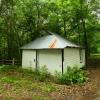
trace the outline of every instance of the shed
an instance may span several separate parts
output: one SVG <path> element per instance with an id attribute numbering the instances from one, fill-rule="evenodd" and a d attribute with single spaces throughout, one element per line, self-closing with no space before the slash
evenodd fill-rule
<path id="1" fill-rule="evenodd" d="M 54 71 L 58 71 L 63 73 L 63 72 L 66 68 L 66 67 L 70 66 L 71 67 L 75 65 L 79 65 L 81 67 L 85 65 L 85 51 L 84 49 L 80 49 L 80 46 L 77 45 L 67 40 L 56 34 L 52 34 L 51 32 L 51 34 L 38 38 L 35 40 L 29 43 L 22 47 L 21 46 L 22 52 L 22 67 L 24 68 L 28 68 L 30 67 L 34 69 L 35 68 L 37 69 L 45 65 L 48 69 L 48 70 L 50 73 L 54 73 Z"/>

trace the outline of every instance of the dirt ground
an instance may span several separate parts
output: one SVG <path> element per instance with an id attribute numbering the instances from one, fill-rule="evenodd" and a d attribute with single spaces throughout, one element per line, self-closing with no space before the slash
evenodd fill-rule
<path id="1" fill-rule="evenodd" d="M 88 80 L 85 84 L 79 85 L 64 85 L 56 84 L 52 82 L 43 82 L 33 81 L 33 76 L 34 74 L 27 72 L 26 72 L 21 69 L 18 70 L 18 68 L 16 69 L 11 69 L 6 72 L 5 71 L 0 73 L 0 100 L 100 100 L 100 68 L 88 68 L 87 72 L 88 72 L 89 79 Z"/>
<path id="2" fill-rule="evenodd" d="M 94 90 L 92 92 L 88 93 L 85 95 L 84 96 L 82 99 L 83 100 L 100 100 L 100 68 L 91 68 L 93 69 L 88 69 L 90 73 L 89 72 L 89 76 L 91 80 L 91 82 L 92 80 L 95 86 Z"/>
<path id="3" fill-rule="evenodd" d="M 56 93 L 54 92 L 51 94 L 50 95 L 52 99 L 53 100 L 100 100 L 100 67 L 99 69 L 97 68 L 89 68 L 88 71 L 89 78 L 89 82 L 82 86 L 73 86 L 69 87 L 71 86 L 65 86 L 65 88 L 63 84 L 60 89 L 60 84 L 59 87 L 57 86 L 59 90 L 60 91 Z"/>

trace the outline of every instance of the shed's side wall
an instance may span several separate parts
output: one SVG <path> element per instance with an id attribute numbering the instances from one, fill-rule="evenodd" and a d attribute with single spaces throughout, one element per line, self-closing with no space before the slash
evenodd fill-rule
<path id="1" fill-rule="evenodd" d="M 36 55 L 36 51 L 34 50 L 23 50 L 22 53 L 22 67 L 25 68 L 29 68 L 32 67 L 30 68 L 35 68 Z"/>
<path id="2" fill-rule="evenodd" d="M 85 49 L 83 49 L 82 52 L 83 56 L 82 54 L 83 60 L 83 62 L 81 63 L 84 67 L 85 65 Z"/>
<path id="3" fill-rule="evenodd" d="M 41 67 L 45 65 L 47 66 L 49 72 L 53 74 L 55 70 L 60 71 L 61 73 L 62 69 L 62 65 L 61 67 L 62 63 L 62 59 L 61 50 L 40 50 L 38 51 L 39 55 L 38 59 L 39 58 L 38 60 L 39 62 L 39 67 Z"/>
<path id="4" fill-rule="evenodd" d="M 80 56 L 79 49 L 77 48 L 65 48 L 64 51 L 64 69 L 68 66 L 73 67 L 75 65 L 81 66 L 80 67 L 85 65 L 85 50 L 82 50 L 81 55 L 82 53 L 81 58 L 82 56 L 82 62 L 80 62 Z"/>

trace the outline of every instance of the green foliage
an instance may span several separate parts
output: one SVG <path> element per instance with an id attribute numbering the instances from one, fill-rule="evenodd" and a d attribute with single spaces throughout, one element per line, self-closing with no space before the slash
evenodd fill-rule
<path id="1" fill-rule="evenodd" d="M 16 80 L 16 78 L 12 77 L 2 77 L 0 80 L 2 82 L 10 84 L 15 82 Z"/>
<path id="2" fill-rule="evenodd" d="M 56 71 L 55 76 L 51 76 L 49 72 L 48 71 L 47 67 L 45 66 L 39 68 L 38 72 L 34 69 L 35 70 L 27 69 L 23 69 L 20 67 L 8 66 L 2 65 L 4 66 L 0 66 L 0 73 L 4 73 L 10 75 L 15 75 L 16 77 L 16 78 L 11 77 L 7 77 L 1 78 L 2 83 L 3 82 L 14 83 L 16 84 L 17 81 L 16 80 L 18 76 L 19 78 L 20 74 L 23 78 L 26 77 L 28 79 L 35 81 L 33 82 L 37 81 L 41 82 L 46 81 L 44 82 L 48 81 L 46 82 L 53 81 L 53 82 L 56 81 L 57 83 L 64 84 L 81 84 L 85 82 L 86 82 L 87 78 L 87 74 L 85 70 L 80 69 L 77 65 L 73 67 L 69 67 L 64 71 L 63 76 L 61 72 L 57 72 Z M 15 71 L 16 69 L 18 72 L 19 73 L 14 73 Z M 50 89 L 46 90 L 49 91 L 49 90 Z M 50 90 L 51 92 L 51 89 Z"/>
<path id="3" fill-rule="evenodd" d="M 19 68 L 18 66 L 14 66 L 6 65 L 1 65 L 0 68 L 0 72 L 7 72 L 7 71 Z"/>
<path id="4" fill-rule="evenodd" d="M 42 89 L 41 90 L 49 93 L 55 91 L 56 89 L 53 85 L 49 83 L 45 83 L 45 86 L 40 88 Z"/>
<path id="5" fill-rule="evenodd" d="M 90 60 L 91 58 L 94 59 L 92 58 L 96 59 L 100 59 L 100 53 L 98 54 L 91 54 L 90 56 Z"/>
<path id="6" fill-rule="evenodd" d="M 48 70 L 46 66 L 42 66 L 44 67 L 40 67 L 38 73 L 39 77 L 38 75 L 40 81 L 43 81 L 47 79 L 48 78 L 50 74 L 49 75 Z"/>
<path id="7" fill-rule="evenodd" d="M 64 73 L 63 72 L 63 76 L 62 73 L 58 72 L 55 73 L 55 77 L 57 78 L 57 82 L 61 84 L 82 84 L 87 81 L 87 76 L 86 71 L 85 71 L 81 69 L 76 66 L 74 67 L 70 68 L 72 67 L 68 67 Z"/>
<path id="8" fill-rule="evenodd" d="M 26 77 L 25 76 L 29 78 L 32 78 L 30 77 L 34 76 L 33 79 L 34 80 L 41 81 L 45 81 L 49 80 L 50 76 L 51 76 L 49 72 L 48 71 L 47 67 L 45 66 L 40 67 L 38 70 L 30 68 L 26 69 L 24 69 L 18 66 L 17 66 L 4 65 L 0 66 L 0 72 L 3 73 L 1 72 L 8 74 L 17 74 L 13 72 L 15 72 L 16 69 L 22 76 L 22 77 Z"/>
<path id="9" fill-rule="evenodd" d="M 42 84 L 44 84 L 44 86 L 39 85 L 35 83 L 34 83 L 31 85 L 32 89 L 32 90 L 36 90 L 37 89 L 41 90 L 45 92 L 49 92 L 48 93 L 52 92 L 56 90 L 54 86 L 52 86 L 54 85 L 48 82 L 46 82 Z"/>
<path id="10" fill-rule="evenodd" d="M 99 26 L 100 28 L 99 19 L 97 16 L 99 12 L 99 7 L 100 3 L 99 0 L 88 0 L 88 3 L 87 0 L 63 0 L 1 0 L 0 3 L 0 59 L 12 59 L 13 57 L 17 59 L 21 58 L 20 55 L 21 54 L 19 48 L 23 45 L 35 39 L 41 35 L 42 33 L 40 32 L 44 30 L 48 30 L 54 32 L 55 32 L 74 42 L 78 43 L 79 42 L 78 38 L 80 33 L 81 44 L 82 46 L 84 43 L 84 38 L 82 22 L 82 18 L 86 21 L 85 26 L 87 33 L 88 48 L 92 50 L 92 51 L 89 52 L 98 52 L 100 37 L 100 32 Z M 84 1 L 85 2 L 80 2 L 80 1 Z M 13 39 L 13 43 L 12 41 Z"/>
<path id="11" fill-rule="evenodd" d="M 31 71 L 29 68 L 29 70 L 27 69 L 23 69 L 20 67 L 13 66 L 9 66 L 9 67 L 5 65 L 1 66 L 0 65 L 0 69 L 3 69 L 1 70 L 0 71 L 0 93 L 1 93 L 4 100 L 16 100 L 21 99 L 26 100 L 24 99 L 34 100 L 32 99 L 37 100 L 50 100 L 48 99 L 49 97 L 48 95 L 44 97 L 45 94 L 48 94 L 56 90 L 56 88 L 54 84 L 50 82 L 46 82 L 44 79 L 44 82 L 40 82 L 40 80 L 38 79 L 39 78 L 39 74 L 35 73 L 35 71 Z M 40 72 L 42 73 L 46 72 L 44 71 Z M 38 81 L 34 79 L 38 78 L 37 79 L 39 80 Z M 43 70 L 45 69 L 47 68 L 43 68 Z"/>

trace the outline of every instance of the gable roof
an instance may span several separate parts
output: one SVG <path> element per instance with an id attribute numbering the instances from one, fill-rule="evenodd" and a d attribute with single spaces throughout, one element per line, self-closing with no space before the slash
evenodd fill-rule
<path id="1" fill-rule="evenodd" d="M 81 47 L 63 38 L 56 34 L 52 34 L 50 35 L 49 35 L 38 38 L 35 40 L 29 43 L 22 47 L 20 48 L 23 49 L 62 49 L 68 47 L 78 48 Z"/>

